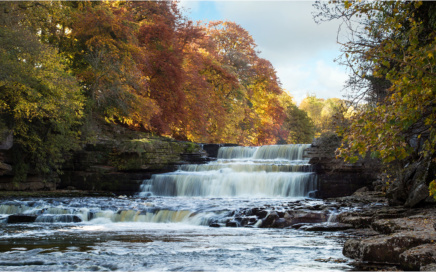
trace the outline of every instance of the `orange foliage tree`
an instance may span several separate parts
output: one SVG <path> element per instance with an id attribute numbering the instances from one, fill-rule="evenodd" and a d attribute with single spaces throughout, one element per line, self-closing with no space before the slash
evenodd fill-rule
<path id="1" fill-rule="evenodd" d="M 248 145 L 276 144 L 280 139 L 288 139 L 289 130 L 283 124 L 288 115 L 279 98 L 283 93 L 280 82 L 271 63 L 259 57 L 254 40 L 245 29 L 233 22 L 211 22 L 207 24 L 195 24 L 182 16 L 176 2 L 164 1 L 118 1 L 114 2 L 73 2 L 57 3 L 57 9 L 51 9 L 52 24 L 41 32 L 41 37 L 58 48 L 60 53 L 67 59 L 68 66 L 81 84 L 87 103 L 88 119 L 103 117 L 106 121 L 119 123 L 134 129 L 139 129 L 179 139 L 200 142 L 224 142 Z"/>

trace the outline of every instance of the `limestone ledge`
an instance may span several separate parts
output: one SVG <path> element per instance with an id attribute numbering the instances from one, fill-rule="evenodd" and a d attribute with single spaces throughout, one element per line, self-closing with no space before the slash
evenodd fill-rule
<path id="1" fill-rule="evenodd" d="M 386 199 L 379 198 L 379 201 L 373 198 L 374 192 L 360 192 L 350 197 L 344 198 L 346 202 L 353 198 L 362 199 L 372 199 L 374 205 L 368 206 L 364 209 L 341 213 L 337 219 L 340 223 L 352 225 L 354 229 L 351 233 L 352 238 L 347 240 L 344 245 L 343 254 L 347 257 L 356 260 L 355 265 L 358 270 L 399 270 L 428 271 L 428 269 L 436 266 L 436 208 L 432 206 L 411 209 L 403 206 L 386 206 Z"/>

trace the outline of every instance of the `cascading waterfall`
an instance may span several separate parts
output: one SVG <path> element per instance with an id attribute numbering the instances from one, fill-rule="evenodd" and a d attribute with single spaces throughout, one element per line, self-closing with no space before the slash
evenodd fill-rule
<path id="1" fill-rule="evenodd" d="M 141 198 L 137 198 L 137 202 L 128 201 L 128 205 L 115 202 L 110 205 L 106 206 L 99 203 L 94 206 L 81 206 L 81 203 L 72 204 L 68 202 L 59 203 L 35 202 L 7 202 L 0 205 L 0 218 L 4 214 L 3 220 L 8 220 L 8 215 L 33 216 L 36 223 L 66 223 L 89 222 L 95 220 L 111 222 L 187 223 L 197 225 L 209 225 L 217 222 L 223 224 L 235 217 L 235 212 L 255 206 L 259 206 L 285 199 L 306 197 L 312 191 L 317 189 L 316 175 L 312 172 L 307 160 L 304 156 L 304 151 L 311 145 L 273 145 L 257 147 L 220 147 L 217 160 L 204 165 L 182 165 L 178 171 L 172 173 L 155 175 L 149 180 L 145 180 L 141 186 L 139 197 L 145 197 L 145 203 Z M 257 219 L 250 219 L 253 226 L 256 226 Z"/>
<path id="2" fill-rule="evenodd" d="M 316 175 L 312 174 L 308 160 L 304 158 L 304 150 L 311 145 L 271 145 L 256 147 L 223 147 L 219 149 L 217 161 L 204 165 L 186 165 L 181 167 L 179 171 L 173 173 L 154 175 L 151 180 L 146 180 L 141 187 L 141 196 L 166 196 L 229 197 L 304 197 L 310 192 L 316 190 Z"/>

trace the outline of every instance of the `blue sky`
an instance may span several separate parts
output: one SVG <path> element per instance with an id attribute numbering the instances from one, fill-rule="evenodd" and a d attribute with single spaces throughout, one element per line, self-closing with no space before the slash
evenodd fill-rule
<path id="1" fill-rule="evenodd" d="M 292 95 L 298 104 L 307 94 L 313 94 L 321 98 L 343 98 L 343 86 L 347 77 L 345 68 L 332 61 L 340 55 L 339 46 L 336 41 L 339 22 L 329 22 L 318 25 L 312 20 L 313 1 L 211 1 L 181 0 L 180 5 L 185 11 L 186 16 L 194 21 L 201 20 L 207 22 L 213 20 L 226 20 L 235 22 L 247 30 L 253 37 L 261 52 L 260 56 L 270 61 L 275 68 L 285 90 Z"/>

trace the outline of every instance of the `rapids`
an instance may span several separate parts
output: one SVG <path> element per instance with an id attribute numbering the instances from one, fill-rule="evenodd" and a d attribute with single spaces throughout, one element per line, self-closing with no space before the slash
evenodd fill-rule
<path id="1" fill-rule="evenodd" d="M 342 254 L 340 234 L 312 233 L 291 229 L 279 229 L 261 228 L 263 217 L 253 215 L 252 211 L 259 208 L 266 212 L 279 212 L 299 206 L 309 207 L 323 204 L 321 200 L 308 198 L 317 188 L 316 176 L 304 156 L 307 145 L 286 145 L 280 146 L 246 147 L 228 147 L 219 149 L 219 160 L 203 165 L 183 165 L 174 173 L 154 175 L 150 180 L 145 180 L 138 195 L 134 197 L 54 198 L 35 198 L 3 200 L 0 204 L 0 270 L 17 271 L 50 271 L 54 270 L 69 271 L 115 271 L 246 271 L 345 270 L 350 268 Z"/>

